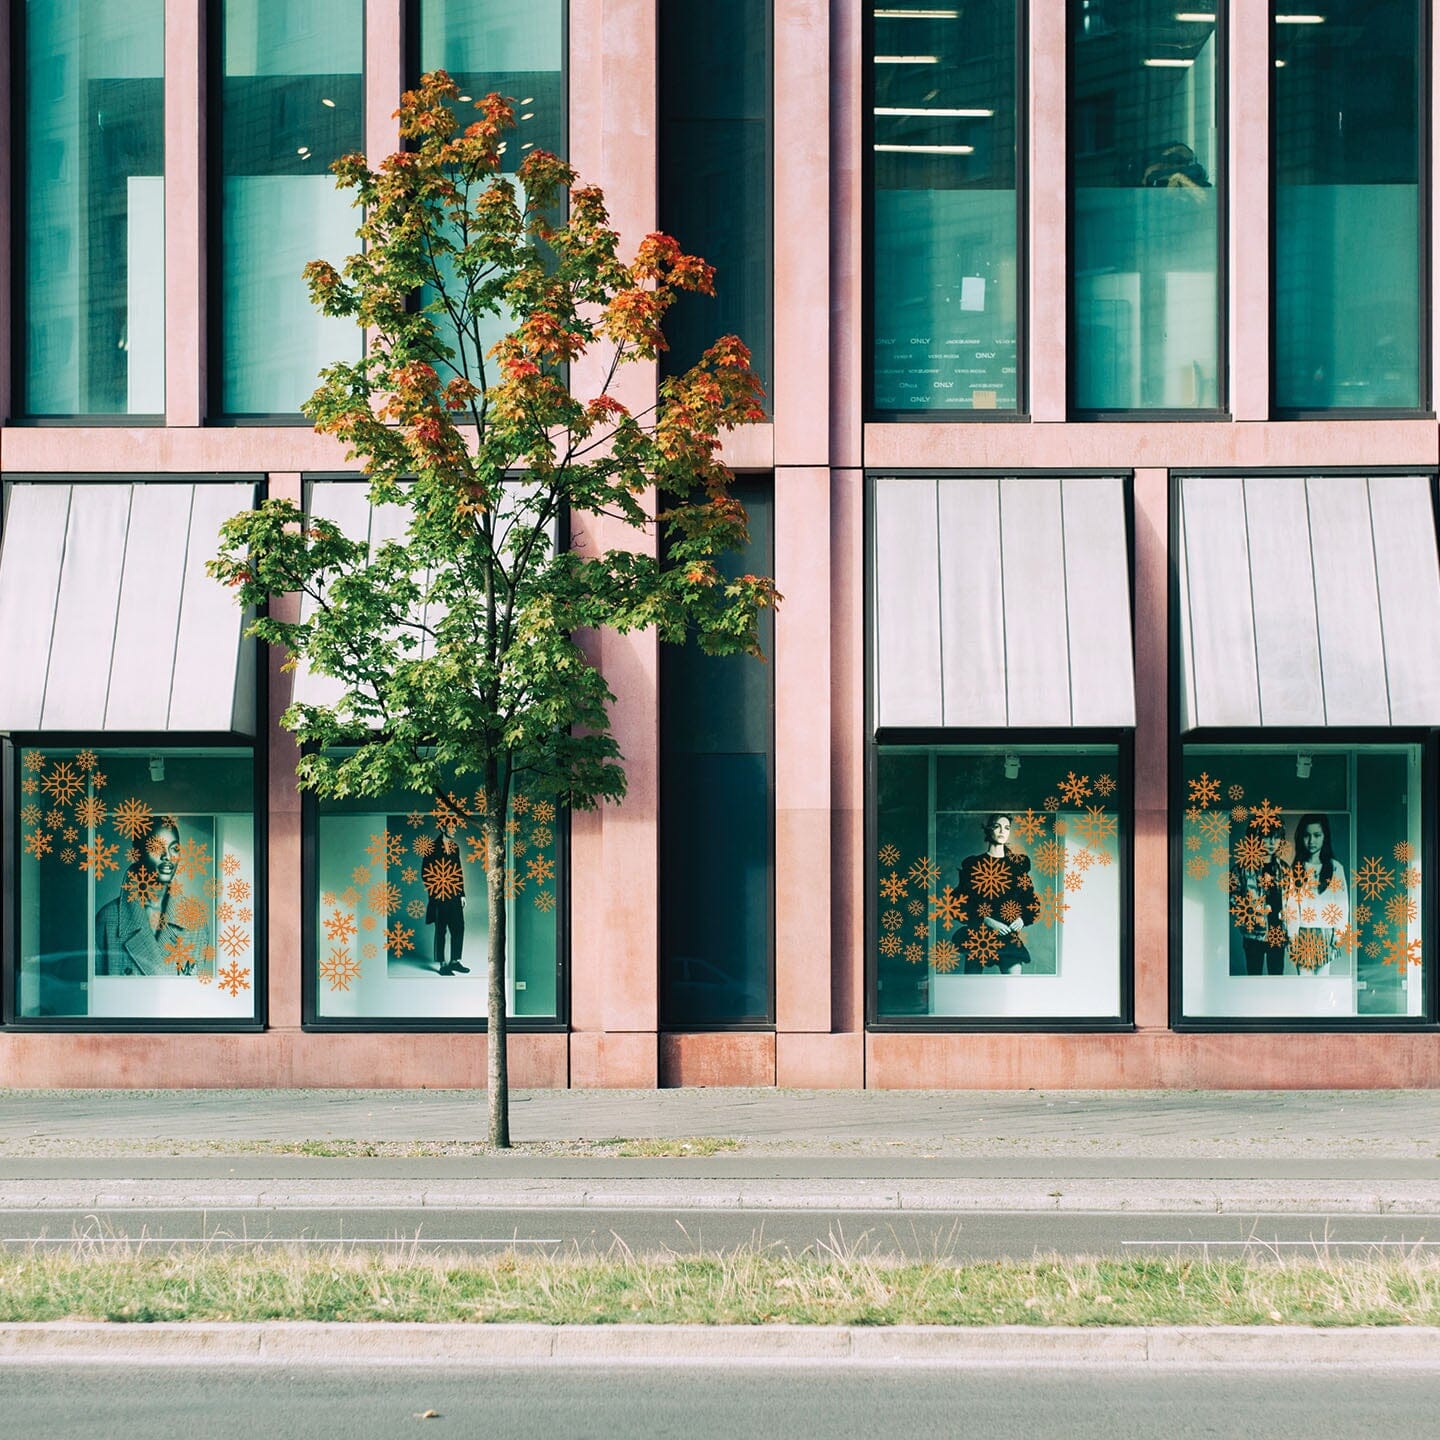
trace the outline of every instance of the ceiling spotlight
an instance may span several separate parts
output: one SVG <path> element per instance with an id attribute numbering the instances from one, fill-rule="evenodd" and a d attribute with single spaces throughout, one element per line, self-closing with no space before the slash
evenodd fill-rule
<path id="1" fill-rule="evenodd" d="M 1301 751 L 1296 758 L 1296 778 L 1302 780 L 1311 778 L 1313 763 L 1313 755 Z"/>
<path id="2" fill-rule="evenodd" d="M 1004 773 L 1006 779 L 1013 780 L 1019 777 L 1021 766 L 1020 756 L 1013 752 L 1007 752 L 1004 757 Z"/>
<path id="3" fill-rule="evenodd" d="M 322 97 L 320 103 L 327 108 L 335 108 L 336 103 L 333 99 L 326 97 Z"/>

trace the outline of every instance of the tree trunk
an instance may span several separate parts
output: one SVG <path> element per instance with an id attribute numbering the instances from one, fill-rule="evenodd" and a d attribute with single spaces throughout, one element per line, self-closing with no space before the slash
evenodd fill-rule
<path id="1" fill-rule="evenodd" d="M 488 999 L 487 1074 L 490 1143 L 499 1149 L 511 1146 L 508 1104 L 506 977 L 506 917 L 504 884 L 507 871 L 506 836 L 503 826 L 503 811 L 497 819 L 493 798 L 483 826 L 492 862 L 486 874 L 488 934 Z"/>

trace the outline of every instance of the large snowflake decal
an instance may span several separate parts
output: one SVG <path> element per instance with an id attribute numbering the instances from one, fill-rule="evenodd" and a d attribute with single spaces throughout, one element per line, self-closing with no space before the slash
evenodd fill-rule
<path id="1" fill-rule="evenodd" d="M 249 938 L 247 933 L 237 925 L 231 924 L 223 929 L 218 938 L 219 948 L 228 956 L 233 958 L 243 954 L 249 945 Z"/>
<path id="2" fill-rule="evenodd" d="M 470 818 L 466 810 L 465 804 L 452 792 L 449 796 L 438 800 L 431 812 L 432 817 L 437 828 L 452 836 L 457 830 L 465 829 Z"/>
<path id="3" fill-rule="evenodd" d="M 84 782 L 69 762 L 57 762 L 43 781 L 42 788 L 45 793 L 51 796 L 57 805 L 66 805 L 84 788 Z"/>
<path id="4" fill-rule="evenodd" d="M 554 876 L 554 862 L 547 857 L 539 856 L 530 859 L 526 866 L 528 878 L 540 884 L 548 882 Z"/>
<path id="5" fill-rule="evenodd" d="M 1356 872 L 1354 878 L 1357 889 L 1368 899 L 1376 899 L 1392 884 L 1393 872 L 1376 857 L 1366 857 Z"/>
<path id="6" fill-rule="evenodd" d="M 118 845 L 107 845 L 102 838 L 97 837 L 94 842 L 81 845 L 80 850 L 82 858 L 80 867 L 82 871 L 90 871 L 98 879 L 110 870 L 119 868 L 115 858 L 118 852 Z"/>
<path id="7" fill-rule="evenodd" d="M 99 797 L 83 796 L 76 804 L 74 813 L 77 824 L 85 828 L 93 828 L 102 824 L 107 814 L 107 806 Z"/>
<path id="8" fill-rule="evenodd" d="M 1262 799 L 1260 805 L 1249 807 L 1250 822 L 1254 828 L 1266 834 L 1281 828 L 1283 821 L 1282 812 L 1269 801 L 1268 797 Z"/>
<path id="9" fill-rule="evenodd" d="M 150 832 L 153 816 L 152 808 L 146 803 L 136 798 L 129 798 L 118 804 L 111 817 L 113 826 L 120 834 L 133 841 L 137 841 Z"/>
<path id="10" fill-rule="evenodd" d="M 375 914 L 386 917 L 399 907 L 401 896 L 399 888 L 390 882 L 381 881 L 370 887 L 367 896 L 368 906 Z"/>
<path id="11" fill-rule="evenodd" d="M 32 773 L 40 773 L 44 771 L 46 766 L 46 760 L 40 752 L 32 750 L 26 753 L 24 759 L 24 765 L 26 770 Z"/>
<path id="12" fill-rule="evenodd" d="M 535 821 L 542 824 L 548 824 L 553 822 L 556 813 L 554 805 L 546 800 L 535 803 L 532 814 Z"/>
<path id="13" fill-rule="evenodd" d="M 435 841 L 431 836 L 424 834 L 415 837 L 412 843 L 413 852 L 422 858 L 428 857 L 435 850 Z M 369 878 L 368 872 L 366 872 L 365 881 Z M 365 883 L 360 880 L 356 883 Z"/>
<path id="14" fill-rule="evenodd" d="M 1079 807 L 1082 801 L 1093 793 L 1089 784 L 1089 776 L 1077 776 L 1072 769 L 1056 788 L 1062 798 L 1072 807 Z"/>
<path id="15" fill-rule="evenodd" d="M 1050 838 L 1041 842 L 1034 852 L 1033 858 L 1035 866 L 1043 873 L 1052 874 L 1063 867 L 1065 856 L 1064 846 Z"/>
<path id="16" fill-rule="evenodd" d="M 1418 906 L 1414 897 L 1407 894 L 1394 896 L 1386 902 L 1385 913 L 1388 921 L 1398 924 L 1412 922 L 1417 918 Z"/>
<path id="17" fill-rule="evenodd" d="M 1318 970 L 1329 958 L 1325 937 L 1321 931 L 1310 929 L 1306 929 L 1298 932 L 1291 947 L 1291 959 L 1298 970 L 1307 971 Z"/>
<path id="18" fill-rule="evenodd" d="M 1258 870 L 1265 864 L 1267 854 L 1264 842 L 1257 837 L 1247 835 L 1237 842 L 1233 851 L 1236 864 L 1245 870 Z"/>
<path id="19" fill-rule="evenodd" d="M 196 957 L 194 943 L 179 934 L 171 936 L 167 942 L 163 954 L 165 963 L 173 967 L 177 974 L 187 973 L 195 965 Z"/>
<path id="20" fill-rule="evenodd" d="M 483 834 L 478 836 L 471 835 L 466 837 L 466 841 L 469 852 L 467 857 L 470 863 L 479 865 L 487 874 L 491 868 L 492 860 L 491 846 L 489 837 Z"/>
<path id="21" fill-rule="evenodd" d="M 938 941 L 932 949 L 931 956 L 933 967 L 938 973 L 952 973 L 958 966 L 961 954 L 959 948 L 950 940 L 943 939 Z"/>
<path id="22" fill-rule="evenodd" d="M 928 890 L 940 876 L 940 868 L 929 856 L 922 856 L 911 865 L 908 872 L 909 879 L 919 887 Z"/>
<path id="23" fill-rule="evenodd" d="M 1220 795 L 1220 783 L 1203 771 L 1200 776 L 1187 781 L 1189 792 L 1190 804 L 1201 807 L 1208 807 L 1217 802 Z"/>
<path id="24" fill-rule="evenodd" d="M 881 938 L 879 945 L 880 953 L 888 957 L 892 957 L 899 954 L 902 949 L 902 942 L 898 936 L 893 934 L 886 934 Z"/>
<path id="25" fill-rule="evenodd" d="M 128 870 L 122 884 L 122 890 L 126 899 L 142 906 L 147 906 L 158 897 L 163 887 L 158 878 L 147 868 L 133 868 Z"/>
<path id="26" fill-rule="evenodd" d="M 53 850 L 53 843 L 50 835 L 44 831 L 38 829 L 26 834 L 24 841 L 24 849 L 38 860 Z"/>
<path id="27" fill-rule="evenodd" d="M 355 936 L 357 930 L 354 920 L 349 914 L 339 910 L 332 910 L 330 914 L 324 917 L 322 922 L 328 938 L 333 942 L 344 942 Z"/>
<path id="28" fill-rule="evenodd" d="M 1233 898 L 1231 904 L 1231 915 L 1236 925 L 1243 929 L 1254 930 L 1266 925 L 1268 920 L 1269 908 L 1262 897 L 1244 892 L 1239 892 Z"/>
<path id="29" fill-rule="evenodd" d="M 1403 932 L 1397 934 L 1386 943 L 1384 955 L 1384 963 L 1398 968 L 1402 971 L 1409 966 L 1418 966 L 1421 962 L 1421 943 L 1419 939 L 1410 940 Z"/>
<path id="30" fill-rule="evenodd" d="M 242 968 L 237 962 L 233 962 L 220 970 L 218 979 L 219 987 L 236 998 L 240 992 L 250 988 L 250 972 L 248 968 Z"/>
<path id="31" fill-rule="evenodd" d="M 448 858 L 442 857 L 423 867 L 422 877 L 427 890 L 435 899 L 443 901 L 452 899 L 463 893 L 463 873 L 459 864 Z"/>
<path id="32" fill-rule="evenodd" d="M 882 897 L 889 901 L 897 901 L 905 897 L 908 892 L 907 884 L 897 873 L 893 871 L 881 880 L 879 888 Z"/>
<path id="33" fill-rule="evenodd" d="M 929 897 L 931 907 L 930 920 L 939 922 L 947 931 L 952 929 L 958 924 L 963 924 L 967 918 L 966 905 L 969 899 L 966 895 L 955 892 L 952 887 L 946 885 L 939 895 Z"/>
<path id="34" fill-rule="evenodd" d="M 971 962 L 984 966 L 997 957 L 1000 947 L 1000 937 L 987 927 L 981 926 L 968 932 L 964 941 L 965 950 Z"/>
<path id="35" fill-rule="evenodd" d="M 175 863 L 176 874 L 182 878 L 198 877 L 205 874 L 210 868 L 210 857 L 208 844 L 187 837 L 181 841 L 178 847 Z"/>
<path id="36" fill-rule="evenodd" d="M 202 899 L 193 895 L 183 894 L 175 901 L 172 912 L 178 925 L 186 929 L 197 929 L 204 925 L 208 918 L 208 908 Z"/>
<path id="37" fill-rule="evenodd" d="M 1069 907 L 1062 889 L 1038 888 L 1035 893 L 1038 906 L 1037 920 L 1047 928 L 1064 922 L 1064 917 Z"/>
<path id="38" fill-rule="evenodd" d="M 385 933 L 386 944 L 391 953 L 398 955 L 414 949 L 413 941 L 414 933 L 412 929 L 403 926 L 397 921 L 388 928 Z"/>
<path id="39" fill-rule="evenodd" d="M 1033 843 L 1037 836 L 1043 833 L 1048 820 L 1044 814 L 1037 815 L 1032 809 L 1027 808 L 1023 815 L 1017 815 L 1012 818 L 1012 828 L 1016 834 L 1022 837 L 1027 844 Z"/>
<path id="40" fill-rule="evenodd" d="M 1100 807 L 1090 806 L 1072 822 L 1076 833 L 1087 845 L 1101 846 L 1116 833 L 1117 821 L 1115 816 L 1106 812 Z"/>
<path id="41" fill-rule="evenodd" d="M 969 878 L 971 884 L 980 895 L 988 897 L 996 897 L 1011 887 L 1013 876 L 1009 864 L 997 857 L 987 855 L 980 858 L 972 868 Z"/>
<path id="42" fill-rule="evenodd" d="M 348 991 L 351 983 L 360 976 L 360 966 L 347 947 L 342 947 L 333 950 L 319 965 L 319 972 L 333 991 Z"/>
<path id="43" fill-rule="evenodd" d="M 1205 839 L 1213 843 L 1218 843 L 1227 838 L 1229 833 L 1229 825 L 1227 818 L 1223 812 L 1206 812 L 1199 821 L 1199 830 Z"/>

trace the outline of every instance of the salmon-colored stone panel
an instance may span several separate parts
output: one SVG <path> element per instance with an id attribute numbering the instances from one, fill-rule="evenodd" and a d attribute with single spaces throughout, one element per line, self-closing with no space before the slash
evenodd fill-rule
<path id="1" fill-rule="evenodd" d="M 577 1031 L 570 1036 L 570 1084 L 576 1088 L 655 1088 L 658 1083 L 658 1036 L 654 1033 L 602 1033 Z"/>
<path id="2" fill-rule="evenodd" d="M 690 1034 L 664 1034 L 660 1040 L 660 1085 L 669 1088 L 688 1086 L 773 1086 L 776 1082 L 776 1036 L 772 1033 L 746 1032 L 711 1032 Z"/>
<path id="3" fill-rule="evenodd" d="M 823 1089 L 862 1088 L 865 1082 L 865 1057 L 864 1036 L 859 1032 L 842 1034 L 779 1033 L 776 1037 L 776 1084 L 782 1088 Z"/>

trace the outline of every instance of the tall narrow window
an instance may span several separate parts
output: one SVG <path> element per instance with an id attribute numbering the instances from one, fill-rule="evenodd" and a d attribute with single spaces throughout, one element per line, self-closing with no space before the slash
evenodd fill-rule
<path id="1" fill-rule="evenodd" d="M 675 236 L 685 250 L 699 254 L 716 267 L 716 296 L 683 295 L 667 317 L 666 332 L 671 348 L 661 361 L 664 373 L 682 373 L 720 334 L 735 333 L 750 347 L 754 369 L 769 381 L 772 321 L 771 118 L 771 0 L 737 0 L 724 6 L 697 6 L 685 0 L 663 0 L 660 9 L 660 105 L 661 113 L 659 211 L 661 229 Z"/>
<path id="2" fill-rule="evenodd" d="M 512 102 L 517 126 L 503 143 L 502 169 L 516 188 L 518 202 L 524 203 L 523 187 L 515 173 L 531 150 L 538 149 L 564 156 L 567 149 L 565 98 L 565 0 L 420 0 L 415 14 L 418 31 L 409 53 L 419 61 L 411 66 L 411 83 L 418 82 L 420 74 L 445 69 L 460 88 L 454 106 L 463 125 L 475 118 L 474 105 L 489 93 L 495 92 Z M 508 314 L 481 318 L 479 355 L 452 339 L 457 355 L 453 365 L 477 382 L 486 365 L 485 352 L 511 328 Z"/>
<path id="3" fill-rule="evenodd" d="M 1016 0 L 971 0 L 963 6 L 871 7 L 872 173 L 871 315 L 873 409 L 890 412 L 1016 410 L 1019 406 L 1017 300 L 1020 288 L 1017 195 L 1019 115 Z"/>
<path id="4" fill-rule="evenodd" d="M 352 321 L 323 318 L 310 304 L 302 272 L 307 261 L 323 257 L 337 263 L 356 249 L 356 213 L 328 170 L 334 158 L 363 148 L 363 0 L 224 0 L 221 6 L 219 123 L 220 241 L 215 279 L 220 299 L 217 388 L 220 410 L 229 416 L 295 413 L 315 388 L 322 366 L 358 354 L 360 334 Z"/>
<path id="5" fill-rule="evenodd" d="M 1423 6 L 1416 0 L 1331 0 L 1322 7 L 1280 5 L 1272 16 L 1273 302 L 1274 403 L 1280 411 L 1421 407 L 1422 239 L 1420 199 Z"/>
<path id="6" fill-rule="evenodd" d="M 23 143 L 14 148 L 23 176 L 19 245 L 23 354 L 18 408 L 29 415 L 161 414 L 164 410 L 164 0 L 32 0 L 17 9 L 23 59 Z"/>
<path id="7" fill-rule="evenodd" d="M 1217 409 L 1222 403 L 1219 369 L 1220 146 L 1217 127 L 1221 5 L 1182 10 L 1159 0 L 1070 0 L 1069 169 L 1072 205 L 1072 404 L 1077 411 Z"/>
<path id="8" fill-rule="evenodd" d="M 706 657 L 694 646 L 669 646 L 662 653 L 660 699 L 661 866 L 660 870 L 661 1020 L 670 1029 L 772 1022 L 772 893 L 773 677 L 771 666 L 748 656 Z M 769 480 L 738 481 L 731 489 L 749 513 L 750 544 L 728 558 L 731 572 L 773 573 L 773 493 Z M 773 623 L 767 611 L 762 616 L 761 643 L 768 656 L 773 650 Z"/>

